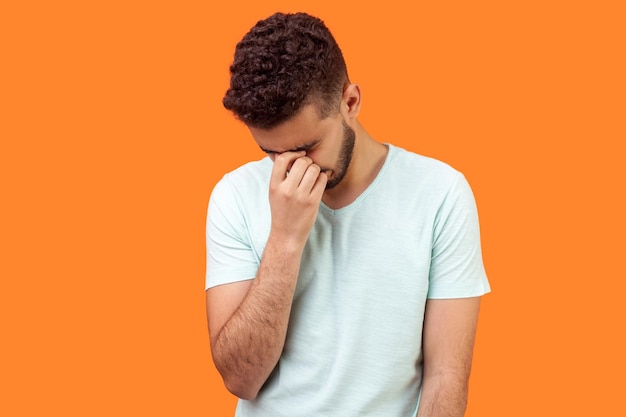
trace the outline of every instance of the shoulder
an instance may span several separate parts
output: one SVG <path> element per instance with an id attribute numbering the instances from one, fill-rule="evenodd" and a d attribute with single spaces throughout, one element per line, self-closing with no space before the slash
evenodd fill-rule
<path id="1" fill-rule="evenodd" d="M 229 182 L 235 186 L 245 186 L 254 185 L 260 182 L 267 182 L 271 173 L 273 162 L 267 157 L 260 160 L 249 162 L 226 174 L 224 178 L 227 178 Z"/>
<path id="2" fill-rule="evenodd" d="M 212 193 L 214 197 L 225 193 L 249 197 L 253 196 L 260 192 L 267 194 L 267 190 L 272 168 L 272 161 L 267 157 L 260 160 L 247 163 L 224 175 L 220 181 L 215 186 Z"/>
<path id="3" fill-rule="evenodd" d="M 397 184 L 403 184 L 415 189 L 430 190 L 430 192 L 436 192 L 445 193 L 456 183 L 464 178 L 460 172 L 448 164 L 434 158 L 415 153 L 394 145 L 388 144 L 389 148 L 389 175 L 393 182 Z"/>

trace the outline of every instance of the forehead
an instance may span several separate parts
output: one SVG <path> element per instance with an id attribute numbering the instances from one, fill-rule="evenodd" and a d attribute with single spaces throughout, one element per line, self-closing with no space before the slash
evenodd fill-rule
<path id="1" fill-rule="evenodd" d="M 296 150 L 305 150 L 309 147 L 313 146 L 327 135 L 328 135 L 336 122 L 334 117 L 321 118 L 321 117 L 316 105 L 310 104 L 305 106 L 292 118 L 270 129 L 249 128 L 254 139 L 264 152 L 272 152 L 279 153 Z"/>

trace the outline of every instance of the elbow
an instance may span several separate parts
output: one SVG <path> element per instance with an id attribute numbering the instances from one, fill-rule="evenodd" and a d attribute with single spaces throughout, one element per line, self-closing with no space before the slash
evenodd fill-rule
<path id="1" fill-rule="evenodd" d="M 228 391 L 239 398 L 245 400 L 254 400 L 257 396 L 259 392 L 260 388 L 256 388 L 250 383 L 246 381 L 237 380 L 224 378 L 224 383 Z"/>
<path id="2" fill-rule="evenodd" d="M 243 366 L 239 363 L 223 360 L 217 349 L 213 349 L 213 358 L 216 368 L 222 377 L 225 386 L 228 391 L 237 397 L 244 400 L 254 400 L 257 396 L 268 377 L 264 377 L 253 367 Z"/>

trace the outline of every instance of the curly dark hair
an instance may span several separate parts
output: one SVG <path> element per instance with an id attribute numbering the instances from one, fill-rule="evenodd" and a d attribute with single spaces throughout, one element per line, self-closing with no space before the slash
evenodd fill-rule
<path id="1" fill-rule="evenodd" d="M 306 104 L 317 103 L 321 118 L 327 117 L 333 110 L 338 110 L 344 85 L 349 82 L 346 65 L 341 51 L 334 38 L 321 19 L 302 13 L 288 14 L 276 13 L 268 18 L 260 21 L 250 30 L 236 46 L 234 61 L 230 68 L 231 75 L 230 86 L 223 99 L 224 106 L 233 112 L 235 116 L 248 126 L 265 129 L 271 128 L 293 117 Z"/>

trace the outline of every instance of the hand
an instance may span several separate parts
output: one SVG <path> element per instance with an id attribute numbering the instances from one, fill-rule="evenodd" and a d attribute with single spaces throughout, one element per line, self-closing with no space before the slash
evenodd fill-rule
<path id="1" fill-rule="evenodd" d="M 303 248 L 317 216 L 320 202 L 328 179 L 326 174 L 321 172 L 319 167 L 310 158 L 306 156 L 304 151 L 298 152 L 285 152 L 275 157 L 270 183 L 269 196 L 272 220 L 271 234 L 286 243 L 298 245 Z"/>

